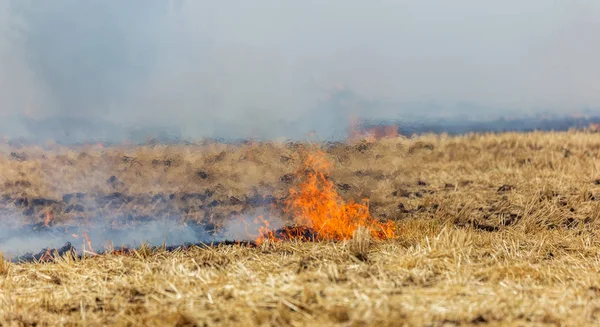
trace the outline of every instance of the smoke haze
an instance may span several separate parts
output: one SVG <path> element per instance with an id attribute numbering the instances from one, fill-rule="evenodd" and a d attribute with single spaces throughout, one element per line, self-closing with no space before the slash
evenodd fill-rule
<path id="1" fill-rule="evenodd" d="M 0 115 L 4 134 L 17 136 L 43 133 L 14 117 L 55 118 L 50 129 L 68 131 L 80 119 L 87 122 L 104 121 L 133 128 L 159 128 L 190 137 L 301 137 L 312 130 L 326 138 L 343 132 L 350 115 L 371 119 L 447 117 L 465 115 L 485 118 L 546 112 L 567 114 L 597 112 L 600 107 L 600 37 L 600 3 L 596 1 L 506 1 L 494 3 L 471 0 L 447 1 L 275 1 L 210 1 L 160 0 L 103 1 L 56 0 L 52 1 L 0 0 Z"/>
<path id="2" fill-rule="evenodd" d="M 154 246 L 178 246 L 186 243 L 197 244 L 208 244 L 225 241 L 253 241 L 261 235 L 260 228 L 265 226 L 260 222 L 256 222 L 256 217 L 246 216 L 225 221 L 223 228 L 219 233 L 211 233 L 202 226 L 198 225 L 187 226 L 173 220 L 153 221 L 131 227 L 116 229 L 98 223 L 67 227 L 43 228 L 36 230 L 30 225 L 16 225 L 21 220 L 16 216 L 0 221 L 0 253 L 16 257 L 28 253 L 36 254 L 43 248 L 57 249 L 69 242 L 81 253 L 85 246 L 86 241 L 82 233 L 87 232 L 93 250 L 100 252 L 105 251 L 108 244 L 117 248 L 124 246 L 132 249 L 140 246 L 145 243 Z M 269 228 L 276 230 L 284 226 L 284 222 L 279 217 L 269 216 Z"/>

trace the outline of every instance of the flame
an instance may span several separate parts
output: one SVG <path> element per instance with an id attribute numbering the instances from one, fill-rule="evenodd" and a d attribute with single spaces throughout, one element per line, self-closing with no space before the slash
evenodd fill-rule
<path id="1" fill-rule="evenodd" d="M 44 224 L 46 227 L 50 227 L 50 223 L 52 222 L 53 218 L 51 211 L 46 211 L 45 215 Z"/>
<path id="2" fill-rule="evenodd" d="M 274 233 L 269 227 L 270 225 L 268 220 L 264 219 L 264 216 L 261 215 L 254 220 L 254 224 L 258 225 L 262 223 L 263 225 L 264 226 L 260 226 L 258 231 L 260 236 L 254 241 L 259 245 L 265 242 L 266 241 L 273 241 L 277 240 Z"/>
<path id="3" fill-rule="evenodd" d="M 299 185 L 290 189 L 288 197 L 285 201 L 284 211 L 293 215 L 296 226 L 273 230 L 268 220 L 262 215 L 255 218 L 253 222 L 258 228 L 258 235 L 251 236 L 259 246 L 268 241 L 276 241 L 286 239 L 293 239 L 307 241 L 316 239 L 323 240 L 344 240 L 352 238 L 356 230 L 360 227 L 366 227 L 373 238 L 379 240 L 396 238 L 395 225 L 392 221 L 380 222 L 373 218 L 369 212 L 368 199 L 364 199 L 361 204 L 353 201 L 345 202 L 337 192 L 333 182 L 329 178 L 334 165 L 327 158 L 325 152 L 319 151 L 307 154 L 303 165 L 296 173 L 300 181 Z M 81 234 L 71 233 L 72 238 L 83 238 L 84 245 L 88 248 L 83 252 L 95 255 L 99 254 L 93 248 L 91 239 L 86 231 L 82 231 Z M 111 252 L 119 254 L 132 253 L 128 248 L 115 249 L 111 241 L 105 248 L 106 252 Z M 47 210 L 44 225 L 49 226 L 53 219 L 52 212 Z M 241 219 L 246 225 L 246 232 L 249 236 L 247 222 Z M 49 253 L 45 257 L 52 255 Z"/>
<path id="4" fill-rule="evenodd" d="M 97 254 L 94 250 L 92 246 L 91 240 L 87 232 L 83 231 L 82 234 L 85 240 L 85 244 L 86 244 L 89 250 L 87 252 L 91 253 L 89 254 L 97 255 Z"/>
<path id="5" fill-rule="evenodd" d="M 245 218 L 241 216 L 237 218 L 245 227 L 245 231 L 246 235 L 254 239 L 255 243 L 259 245 L 264 243 L 266 241 L 276 241 L 277 239 L 274 232 L 270 226 L 270 222 L 262 215 L 256 217 L 252 222 L 254 226 L 258 226 L 257 232 L 252 232 L 249 230 L 250 224 Z"/>
<path id="6" fill-rule="evenodd" d="M 291 189 L 289 197 L 286 201 L 286 210 L 294 215 L 296 223 L 312 228 L 318 233 L 319 237 L 324 239 L 341 240 L 351 238 L 355 230 L 360 226 L 367 227 L 375 239 L 382 239 L 393 238 L 395 234 L 393 222 L 381 223 L 371 217 L 368 206 L 368 200 L 364 200 L 363 204 L 354 202 L 345 203 L 336 191 L 333 183 L 327 177 L 332 169 L 332 164 L 327 159 L 323 152 L 319 151 L 308 156 L 305 162 L 305 169 L 306 173 L 304 179 L 300 185 Z"/>
<path id="7" fill-rule="evenodd" d="M 302 168 L 297 174 L 301 175 L 302 181 L 299 186 L 290 189 L 290 194 L 285 203 L 287 212 L 294 215 L 294 223 L 315 230 L 319 239 L 338 240 L 351 239 L 355 231 L 361 226 L 368 228 L 372 237 L 379 240 L 392 238 L 396 238 L 395 225 L 391 220 L 383 223 L 376 220 L 370 215 L 367 199 L 362 203 L 350 202 L 346 203 L 338 194 L 333 183 L 327 178 L 332 169 L 332 163 L 328 161 L 325 154 L 321 151 L 308 155 Z M 261 216 L 255 220 L 256 225 L 261 223 L 265 226 L 260 227 L 260 236 L 255 240 L 258 245 L 267 240 L 279 240 L 277 236 L 269 227 L 269 223 Z M 288 232 L 290 239 L 295 237 Z"/>

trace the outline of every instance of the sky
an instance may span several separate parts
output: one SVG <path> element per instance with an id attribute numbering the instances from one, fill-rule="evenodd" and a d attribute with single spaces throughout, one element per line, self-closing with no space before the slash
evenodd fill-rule
<path id="1" fill-rule="evenodd" d="M 351 115 L 371 119 L 400 119 L 411 116 L 437 116 L 470 115 L 484 118 L 542 112 L 573 114 L 600 108 L 600 2 L 596 0 L 563 1 L 541 0 L 518 1 L 432 0 L 409 1 L 395 0 L 264 1 L 144 0 L 115 1 L 97 0 L 56 0 L 50 1 L 0 0 L 0 117 L 23 115 L 30 117 L 82 117 L 86 119 L 103 119 L 134 126 L 168 126 L 190 136 L 283 136 L 315 128 L 324 134 L 339 127 Z M 352 94 L 350 103 L 340 98 Z"/>

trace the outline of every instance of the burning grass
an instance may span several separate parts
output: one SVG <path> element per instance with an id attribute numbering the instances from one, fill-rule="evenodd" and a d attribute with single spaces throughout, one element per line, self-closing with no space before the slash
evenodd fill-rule
<path id="1" fill-rule="evenodd" d="M 300 176 L 301 183 L 289 190 L 290 196 L 285 200 L 286 210 L 292 217 L 300 229 L 314 231 L 308 239 L 301 234 L 287 234 L 287 239 L 295 239 L 300 235 L 300 240 L 345 240 L 351 238 L 359 228 L 365 228 L 374 238 L 380 240 L 395 238 L 395 225 L 391 220 L 382 223 L 372 218 L 369 212 L 368 199 L 363 205 L 352 201 L 347 203 L 340 197 L 333 183 L 328 177 L 332 170 L 332 164 L 321 150 L 306 155 L 304 166 L 295 174 Z M 261 219 L 265 225 L 260 231 L 261 235 L 256 242 L 260 244 L 266 240 L 275 241 L 282 239 L 277 234 L 270 230 L 268 221 Z"/>
<path id="2" fill-rule="evenodd" d="M 315 229 L 321 238 L 337 240 L 349 239 L 359 227 L 366 227 L 375 239 L 387 239 L 395 237 L 395 227 L 392 221 L 382 223 L 372 218 L 370 214 L 367 199 L 363 205 L 352 201 L 347 203 L 339 196 L 333 183 L 327 177 L 332 171 L 332 164 L 326 158 L 324 152 L 318 151 L 308 155 L 304 168 L 308 170 L 307 175 L 300 185 L 291 189 L 289 197 L 286 201 L 287 209 L 295 219 L 297 223 Z"/>
<path id="3" fill-rule="evenodd" d="M 0 206 L 5 224 L 18 218 L 35 235 L 76 233 L 78 237 L 72 244 L 80 251 L 85 242 L 84 230 L 92 241 L 92 249 L 104 255 L 76 256 L 68 249 L 55 259 L 53 248 L 48 253 L 51 263 L 0 263 L 0 324 L 9 325 L 319 325 L 571 325 L 576 326 L 597 325 L 600 318 L 599 279 L 600 176 L 597 162 L 600 143 L 591 133 L 532 133 L 526 134 L 472 135 L 458 137 L 436 136 L 358 141 L 348 144 L 200 144 L 181 146 L 78 148 L 6 148 L 0 162 L 4 191 Z M 146 245 L 125 247 L 115 242 L 106 252 L 93 241 L 104 232 L 80 227 L 101 222 L 121 238 L 135 238 L 161 231 L 176 240 L 196 239 L 231 226 L 232 217 L 243 217 L 248 226 L 236 223 L 243 235 L 254 234 L 249 243 L 233 242 L 208 246 L 190 244 L 176 247 Z M 158 220 L 177 223 L 185 228 L 172 231 L 161 226 L 138 232 Z M 0 242 L 9 236 L 0 231 Z"/>

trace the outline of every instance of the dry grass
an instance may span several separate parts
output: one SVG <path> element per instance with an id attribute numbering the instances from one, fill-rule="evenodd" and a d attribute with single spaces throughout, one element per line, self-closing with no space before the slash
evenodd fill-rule
<path id="1" fill-rule="evenodd" d="M 392 241 L 373 241 L 360 229 L 352 240 L 343 242 L 303 243 L 266 243 L 257 249 L 232 246 L 167 253 L 141 249 L 136 256 L 104 256 L 79 260 L 65 257 L 54 264 L 0 264 L 0 323 L 7 325 L 376 325 L 560 325 L 579 326 L 600 324 L 600 238 L 597 232 L 600 223 L 599 136 L 582 133 L 535 133 L 453 137 L 428 136 L 412 139 L 381 140 L 374 144 L 332 145 L 325 150 L 337 165 L 332 177 L 344 198 L 368 197 L 375 218 L 396 220 L 399 238 Z M 301 161 L 301 148 L 310 145 L 262 144 L 231 145 L 204 144 L 189 146 L 92 149 L 65 149 L 5 148 L 0 162 L 5 212 L 18 213 L 35 222 L 49 205 L 59 221 L 106 213 L 108 219 L 117 214 L 131 212 L 140 215 L 162 211 L 205 222 L 219 220 L 232 211 L 252 210 L 247 201 L 256 193 L 282 199 L 293 182 L 288 175 Z M 173 196 L 169 209 L 132 200 L 118 207 L 89 205 L 82 214 L 66 213 L 67 203 L 61 202 L 65 193 L 84 192 L 95 197 L 117 191 L 137 199 L 149 195 L 201 192 L 207 189 L 214 193 L 201 203 L 216 201 L 217 205 L 198 208 Z M 30 204 L 34 198 L 55 199 L 56 203 Z M 30 205 L 18 207 L 13 200 L 27 198 Z M 106 183 L 112 175 L 117 181 Z"/>

